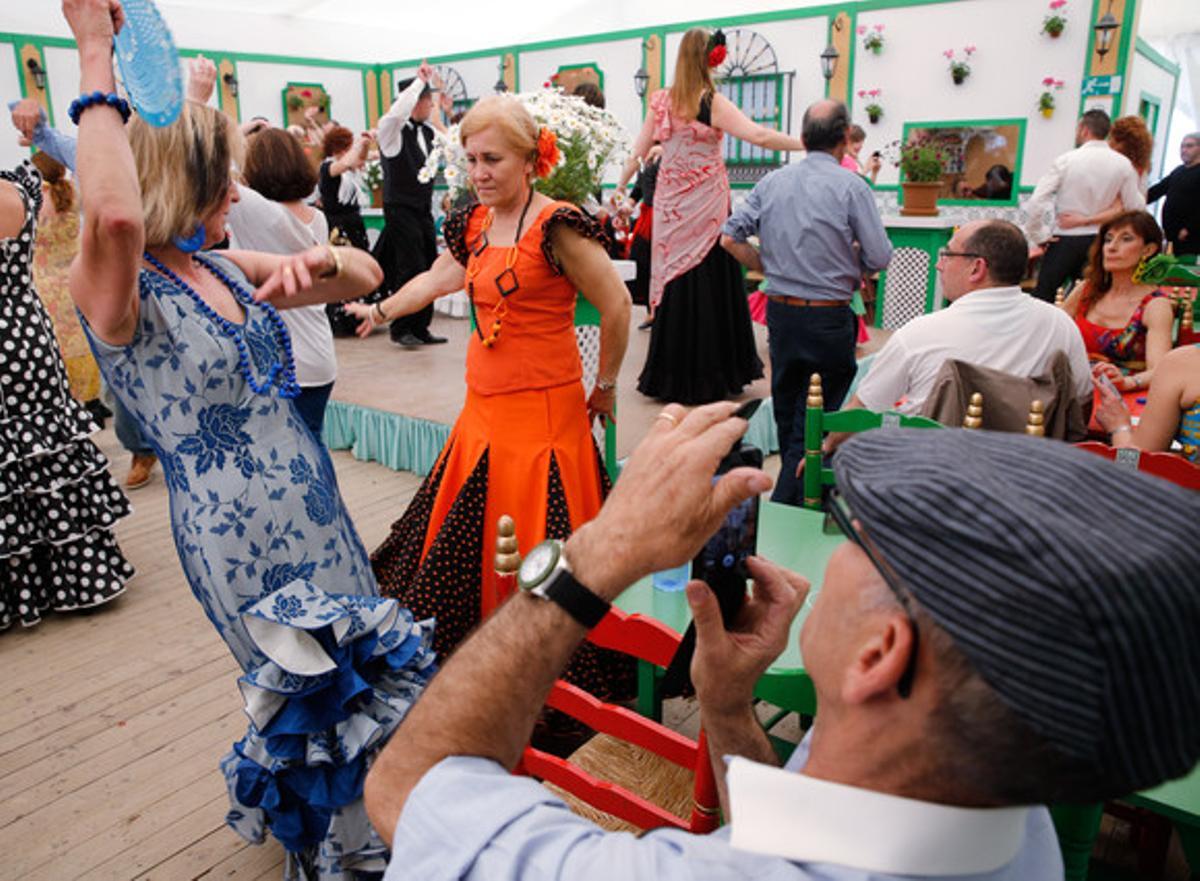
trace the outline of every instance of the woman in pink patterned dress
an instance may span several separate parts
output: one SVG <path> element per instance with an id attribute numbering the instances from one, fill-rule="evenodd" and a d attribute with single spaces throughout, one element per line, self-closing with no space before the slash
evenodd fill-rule
<path id="1" fill-rule="evenodd" d="M 639 380 L 639 390 L 650 397 L 692 405 L 706 403 L 739 394 L 745 385 L 762 376 L 762 364 L 757 354 L 739 265 L 719 245 L 720 228 L 730 213 L 730 191 L 722 156 L 723 137 L 726 133 L 768 150 L 803 150 L 803 141 L 754 123 L 724 96 L 716 92 L 710 70 L 724 58 L 723 35 L 695 27 L 684 34 L 678 54 L 673 85 L 650 97 L 645 123 L 634 145 L 634 157 L 625 167 L 618 191 L 623 191 L 638 163 L 657 139 L 664 147 L 655 197 L 655 224 L 651 261 L 650 302 L 655 316 L 647 359 Z"/>

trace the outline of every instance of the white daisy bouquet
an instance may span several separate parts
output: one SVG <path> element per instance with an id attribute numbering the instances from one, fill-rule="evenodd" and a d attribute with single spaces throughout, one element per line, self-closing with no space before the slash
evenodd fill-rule
<path id="1" fill-rule="evenodd" d="M 535 187 L 549 197 L 581 204 L 599 190 L 607 169 L 624 161 L 628 154 L 630 141 L 627 132 L 610 112 L 590 106 L 580 98 L 566 95 L 556 87 L 512 96 L 524 104 L 538 126 L 553 134 L 557 145 L 557 160 L 549 172 L 535 181 Z M 465 151 L 459 139 L 459 125 L 455 124 L 444 134 L 436 133 L 435 142 L 418 177 L 424 182 L 433 180 L 441 168 L 452 199 L 470 187 Z"/>

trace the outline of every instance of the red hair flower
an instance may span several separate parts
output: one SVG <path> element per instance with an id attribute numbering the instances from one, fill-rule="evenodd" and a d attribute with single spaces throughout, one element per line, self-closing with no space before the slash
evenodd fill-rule
<path id="1" fill-rule="evenodd" d="M 542 127 L 539 131 L 537 142 L 537 155 L 534 172 L 536 178 L 546 178 L 560 161 L 560 154 L 555 133 L 547 127 Z"/>
<path id="2" fill-rule="evenodd" d="M 718 29 L 709 36 L 707 62 L 709 68 L 715 68 L 719 66 L 726 60 L 727 54 L 725 33 L 720 29 Z"/>

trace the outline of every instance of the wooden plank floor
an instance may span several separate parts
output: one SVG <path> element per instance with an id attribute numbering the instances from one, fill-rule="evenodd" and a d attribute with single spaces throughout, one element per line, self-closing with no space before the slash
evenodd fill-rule
<path id="1" fill-rule="evenodd" d="M 179 565 L 168 524 L 167 497 L 159 470 L 150 485 L 130 494 L 135 510 L 117 529 L 122 548 L 139 571 L 122 597 L 93 611 L 47 616 L 39 626 L 0 633 L 0 664 L 7 684 L 0 698 L 0 864 L 0 880 L 49 881 L 119 879 L 280 878 L 284 852 L 276 842 L 249 847 L 223 823 L 228 801 L 217 763 L 247 728 L 236 683 L 237 665 L 193 599 Z M 336 452 L 334 458 L 343 495 L 367 548 L 382 540 L 419 485 L 418 478 Z M 96 437 L 122 479 L 127 462 L 110 428 Z"/>

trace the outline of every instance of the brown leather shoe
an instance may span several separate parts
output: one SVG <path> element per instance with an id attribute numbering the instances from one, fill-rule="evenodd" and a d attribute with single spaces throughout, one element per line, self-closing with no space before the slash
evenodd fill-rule
<path id="1" fill-rule="evenodd" d="M 153 453 L 133 454 L 130 468 L 125 481 L 125 489 L 134 490 L 143 487 L 150 481 L 153 468 L 157 461 L 156 457 Z"/>

